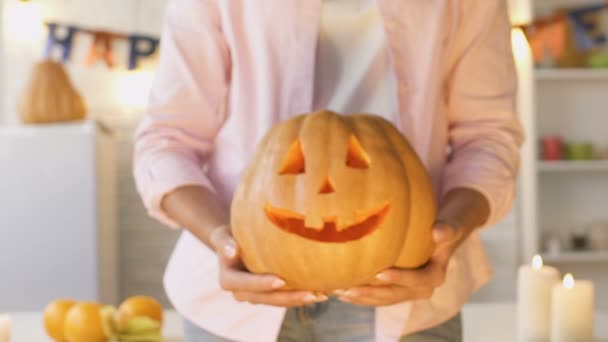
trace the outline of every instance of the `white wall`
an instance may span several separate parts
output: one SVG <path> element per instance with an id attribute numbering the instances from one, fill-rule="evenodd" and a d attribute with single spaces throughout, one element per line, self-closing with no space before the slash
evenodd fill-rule
<path id="1" fill-rule="evenodd" d="M 153 60 L 143 65 L 146 70 L 142 72 L 127 72 L 126 67 L 127 53 L 126 42 L 115 43 L 115 55 L 120 64 L 115 70 L 108 70 L 103 63 L 91 68 L 84 66 L 84 58 L 90 45 L 90 36 L 77 34 L 71 62 L 67 63 L 67 69 L 75 85 L 82 93 L 88 105 L 90 116 L 104 121 L 117 131 L 119 138 L 119 185 L 118 194 L 121 263 L 120 268 L 120 288 L 122 297 L 137 294 L 152 295 L 166 302 L 161 282 L 162 273 L 167 259 L 177 237 L 177 233 L 166 228 L 148 217 L 137 194 L 131 173 L 132 131 L 139 118 L 146 99 L 146 93 L 153 76 Z M 0 60 L 2 67 L 0 78 L 1 93 L 0 100 L 0 123 L 13 124 L 19 122 L 15 109 L 17 100 L 26 82 L 33 64 L 41 59 L 46 36 L 41 27 L 34 29 L 43 16 L 52 20 L 99 29 L 160 35 L 164 10 L 167 0 L 46 0 L 23 4 L 16 0 L 3 0 L 0 9 L 3 13 L 2 40 Z"/>

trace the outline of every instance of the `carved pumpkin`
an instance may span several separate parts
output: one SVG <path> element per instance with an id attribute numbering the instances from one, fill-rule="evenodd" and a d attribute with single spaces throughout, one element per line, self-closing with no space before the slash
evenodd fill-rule
<path id="1" fill-rule="evenodd" d="M 435 218 L 436 206 L 430 178 L 418 157 L 406 140 L 391 123 L 377 116 L 365 115 L 342 116 L 327 110 L 296 117 L 275 126 L 263 139 L 250 166 L 246 169 L 232 201 L 231 218 L 233 234 L 239 245 L 245 266 L 252 272 L 276 274 L 287 282 L 289 288 L 324 291 L 373 282 L 376 273 L 389 267 L 416 268 L 426 263 L 432 252 L 431 228 Z"/>
<path id="2" fill-rule="evenodd" d="M 28 124 L 36 124 L 71 121 L 83 119 L 86 114 L 86 110 L 84 102 L 82 98 L 73 86 L 69 78 L 62 65 L 53 61 L 46 60 L 37 64 L 34 68 L 31 77 L 24 93 L 18 105 L 18 110 L 22 122 Z"/>

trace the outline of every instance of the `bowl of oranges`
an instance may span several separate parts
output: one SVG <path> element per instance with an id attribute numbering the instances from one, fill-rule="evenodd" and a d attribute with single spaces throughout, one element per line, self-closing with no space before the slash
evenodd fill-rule
<path id="1" fill-rule="evenodd" d="M 145 296 L 135 296 L 126 299 L 118 308 L 94 302 L 79 302 L 69 299 L 60 299 L 53 301 L 47 305 L 44 311 L 44 326 L 47 334 L 54 342 L 102 342 L 113 341 L 136 342 L 163 342 L 162 332 L 163 316 L 163 306 L 153 298 Z"/>

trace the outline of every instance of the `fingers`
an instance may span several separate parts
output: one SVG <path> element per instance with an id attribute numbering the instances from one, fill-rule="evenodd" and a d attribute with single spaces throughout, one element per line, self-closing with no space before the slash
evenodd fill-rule
<path id="1" fill-rule="evenodd" d="M 462 231 L 456 226 L 451 224 L 439 222 L 433 226 L 432 235 L 434 241 L 437 249 L 439 249 L 446 245 L 450 245 L 457 241 L 461 237 Z"/>
<path id="2" fill-rule="evenodd" d="M 237 257 L 238 251 L 237 245 L 231 234 L 228 226 L 222 226 L 214 229 L 210 234 L 209 241 L 214 250 L 220 255 L 228 259 L 233 259 Z"/>
<path id="3" fill-rule="evenodd" d="M 373 298 L 363 297 L 362 298 L 350 297 L 342 296 L 338 298 L 341 301 L 352 304 L 362 306 L 374 306 L 374 307 L 390 305 L 398 303 L 399 302 L 386 302 L 386 303 Z"/>
<path id="4" fill-rule="evenodd" d="M 424 267 L 413 270 L 408 270 L 392 268 L 379 273 L 376 277 L 384 286 L 365 286 L 354 288 L 338 294 L 340 300 L 358 305 L 373 306 L 391 305 L 405 301 L 427 299 L 431 298 L 436 288 L 442 285 L 445 281 L 448 261 L 453 251 L 448 247 L 455 246 L 462 233 L 457 228 L 448 224 L 438 223 L 433 228 L 433 237 L 437 248 L 430 261 Z"/>
<path id="5" fill-rule="evenodd" d="M 404 288 L 400 288 L 396 286 L 366 286 L 364 287 L 359 287 L 350 289 L 338 294 L 340 294 L 339 299 L 350 303 L 369 306 L 389 305 L 413 298 L 413 293 L 409 290 Z"/>
<path id="6" fill-rule="evenodd" d="M 427 299 L 431 297 L 433 293 L 433 289 L 428 287 L 411 289 L 397 286 L 364 286 L 350 289 L 342 293 L 339 298 L 340 300 L 354 304 L 366 306 L 380 306 L 391 305 L 406 301 L 414 300 Z"/>
<path id="7" fill-rule="evenodd" d="M 278 291 L 276 290 L 285 286 L 285 282 L 276 276 L 270 275 L 257 275 L 231 268 L 223 268 L 220 272 L 220 280 L 221 286 L 224 290 L 232 292 L 234 297 L 237 301 L 246 302 L 253 304 L 261 304 L 284 307 L 289 307 L 298 306 L 325 301 L 327 297 L 323 295 L 315 295 L 314 293 L 303 291 Z"/>
<path id="8" fill-rule="evenodd" d="M 261 292 L 277 290 L 285 286 L 285 282 L 281 279 L 272 275 L 264 275 L 254 274 L 234 268 L 226 267 L 222 267 L 220 270 L 220 284 L 223 290 L 236 292 L 239 291 L 248 291 Z"/>
<path id="9" fill-rule="evenodd" d="M 212 231 L 209 237 L 209 242 L 211 246 L 216 252 L 218 256 L 220 264 L 220 284 L 222 289 L 228 291 L 232 292 L 234 297 L 237 301 L 285 307 L 299 306 L 307 304 L 319 302 L 327 300 L 327 297 L 323 295 L 316 295 L 310 292 L 298 291 L 276 291 L 286 285 L 285 281 L 273 275 L 265 275 L 253 274 L 246 271 L 243 266 L 240 259 L 237 243 L 233 238 L 228 226 L 224 226 L 216 228 Z"/>
<path id="10" fill-rule="evenodd" d="M 327 297 L 324 295 L 316 295 L 310 292 L 294 291 L 278 291 L 266 293 L 237 291 L 232 293 L 236 300 L 242 302 L 248 302 L 252 304 L 260 304 L 284 307 L 293 307 L 326 301 Z"/>
<path id="11" fill-rule="evenodd" d="M 428 265 L 420 269 L 412 270 L 407 270 L 392 268 L 379 273 L 376 277 L 378 280 L 386 284 L 394 284 L 402 287 L 413 288 L 419 288 L 428 287 L 435 288 L 440 286 L 445 282 L 447 263 L 445 263 L 441 260 L 431 259 Z"/>

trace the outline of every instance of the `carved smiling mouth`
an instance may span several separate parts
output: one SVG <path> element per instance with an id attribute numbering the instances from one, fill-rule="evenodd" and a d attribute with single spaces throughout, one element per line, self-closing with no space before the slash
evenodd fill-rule
<path id="1" fill-rule="evenodd" d="M 356 213 L 356 220 L 353 224 L 341 226 L 335 217 L 327 217 L 323 218 L 323 227 L 308 227 L 305 223 L 305 216 L 301 214 L 287 209 L 275 207 L 268 204 L 264 205 L 264 210 L 269 220 L 279 228 L 285 231 L 307 239 L 322 242 L 341 243 L 360 239 L 374 231 L 376 228 L 380 226 L 390 210 L 390 206 L 387 201 L 381 205 L 368 211 Z"/>

